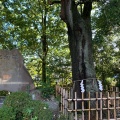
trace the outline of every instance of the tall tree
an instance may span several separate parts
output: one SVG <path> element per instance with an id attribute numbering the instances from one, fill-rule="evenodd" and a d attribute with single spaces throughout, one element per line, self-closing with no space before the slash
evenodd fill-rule
<path id="1" fill-rule="evenodd" d="M 73 80 L 77 85 L 79 84 L 75 81 L 79 80 L 86 79 L 86 90 L 89 91 L 93 92 L 98 91 L 97 83 L 95 78 L 96 78 L 92 54 L 93 56 L 92 49 L 92 41 L 91 22 L 91 18 L 92 2 L 91 0 L 83 1 L 79 1 L 79 5 L 81 5 L 81 9 L 80 13 L 78 9 L 78 5 L 74 0 L 64 1 L 66 0 L 61 0 L 61 17 L 63 21 L 67 24 L 68 32 L 68 38 L 70 51 L 72 63 L 72 72 Z M 77 92 L 79 87 L 80 86 L 75 86 Z M 94 83 L 94 88 L 93 85 L 93 84 L 90 83 Z M 88 79 L 90 80 L 87 80 Z"/>
<path id="2" fill-rule="evenodd" d="M 96 75 L 94 66 L 93 62 L 92 43 L 92 39 L 91 22 L 91 18 L 92 2 L 95 0 L 80 0 L 76 2 L 75 0 L 61 0 L 61 13 L 60 15 L 62 20 L 66 23 L 68 30 L 68 39 L 70 51 L 71 58 L 72 64 L 72 79 L 75 85 L 75 91 L 77 91 L 77 96 L 80 97 L 81 97 L 80 90 L 80 83 L 79 85 L 80 80 L 86 79 L 84 81 L 86 92 L 86 96 L 89 90 L 91 93 L 91 97 L 95 97 L 95 92 L 99 91 L 98 88 L 96 79 Z M 91 107 L 93 107 L 95 106 L 94 102 L 91 102 Z M 92 114 L 91 116 L 92 118 L 90 119 L 94 119 L 94 114 Z M 77 8 L 80 7 L 80 10 Z M 53 2 L 54 4 L 54 1 Z"/>
<path id="3" fill-rule="evenodd" d="M 48 10 L 46 6 L 47 6 L 46 0 L 43 0 L 44 8 L 42 15 L 42 26 L 43 26 L 41 39 L 42 43 L 42 49 L 43 53 L 42 58 L 42 81 L 46 83 L 46 58 L 48 50 L 47 39 L 46 31 L 46 27 L 47 19 L 46 21 L 47 15 L 47 10 Z"/>
<path id="4" fill-rule="evenodd" d="M 86 79 L 85 80 L 86 96 L 88 91 L 92 92 L 91 93 L 91 97 L 95 97 L 95 94 L 93 94 L 97 91 L 99 91 L 96 79 L 95 80 L 96 76 L 94 65 L 93 63 L 92 40 L 91 21 L 91 17 L 92 3 L 96 0 L 78 0 L 77 2 L 74 0 L 61 0 L 61 19 L 67 24 L 68 32 L 68 39 L 71 57 L 72 65 L 72 77 L 73 81 L 75 84 L 75 91 L 77 91 L 78 95 L 78 97 L 82 97 L 80 95 L 80 88 L 78 82 L 78 80 Z M 106 1 L 102 1 L 104 5 L 109 4 L 110 1 L 112 1 L 112 0 L 108 0 Z M 96 106 L 95 105 L 93 101 L 91 104 L 91 108 Z M 94 112 L 91 116 L 91 119 L 93 120 L 94 118 Z M 109 29 L 109 26 L 105 26 L 105 28 L 108 27 Z M 78 9 L 80 6 L 80 12 L 79 9 Z M 109 30 L 108 28 L 107 30 Z"/>

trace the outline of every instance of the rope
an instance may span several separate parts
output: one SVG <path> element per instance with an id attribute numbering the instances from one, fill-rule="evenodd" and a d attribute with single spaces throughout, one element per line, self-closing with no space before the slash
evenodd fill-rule
<path id="1" fill-rule="evenodd" d="M 98 78 L 87 78 L 87 79 L 75 80 L 72 82 L 76 82 L 84 80 L 96 79 Z"/>

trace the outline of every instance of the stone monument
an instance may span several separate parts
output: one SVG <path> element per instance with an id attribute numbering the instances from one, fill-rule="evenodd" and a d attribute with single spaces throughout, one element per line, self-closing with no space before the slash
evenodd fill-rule
<path id="1" fill-rule="evenodd" d="M 0 50 L 0 91 L 3 90 L 14 92 L 17 91 L 22 91 L 33 90 L 34 88 L 33 80 L 32 79 L 29 73 L 25 67 L 24 64 L 24 60 L 22 56 L 18 50 L 16 49 L 12 49 L 14 50 L 9 51 L 11 50 Z"/>

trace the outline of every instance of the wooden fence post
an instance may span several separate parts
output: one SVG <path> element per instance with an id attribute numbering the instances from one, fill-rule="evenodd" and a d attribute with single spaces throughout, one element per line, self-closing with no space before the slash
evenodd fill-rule
<path id="1" fill-rule="evenodd" d="M 109 92 L 107 92 L 107 106 L 108 116 L 108 120 L 110 119 L 110 111 L 109 106 L 110 108 L 109 103 L 109 99 L 110 101 L 109 96 Z"/>
<path id="2" fill-rule="evenodd" d="M 90 120 L 90 115 L 91 111 L 90 108 L 91 110 L 90 101 L 90 92 L 88 92 L 88 100 L 89 98 L 88 105 L 89 110 L 88 113 L 88 120 Z"/>
<path id="3" fill-rule="evenodd" d="M 114 91 L 114 119 L 116 120 L 116 91 Z"/>
<path id="4" fill-rule="evenodd" d="M 63 88 L 61 86 L 61 92 L 60 90 L 61 98 L 61 111 L 63 114 Z"/>
<path id="5" fill-rule="evenodd" d="M 82 120 L 84 120 L 84 93 L 82 91 Z"/>
<path id="6" fill-rule="evenodd" d="M 102 95 L 103 97 L 102 92 L 100 92 L 100 120 L 104 119 L 103 118 L 102 115 L 103 117 L 102 113 L 103 109 L 103 102 Z"/>
<path id="7" fill-rule="evenodd" d="M 63 114 L 65 114 L 65 89 L 63 89 L 63 95 L 62 100 L 63 104 L 62 109 L 63 107 Z"/>
<path id="8" fill-rule="evenodd" d="M 75 120 L 77 120 L 77 93 L 75 91 L 75 101 L 74 99 L 75 105 Z"/>
<path id="9" fill-rule="evenodd" d="M 96 120 L 98 120 L 98 92 L 96 92 Z"/>
<path id="10" fill-rule="evenodd" d="M 65 116 L 68 116 L 68 109 L 67 111 L 68 107 L 68 90 L 66 90 L 65 93 L 65 107 L 64 105 L 65 109 Z"/>
<path id="11" fill-rule="evenodd" d="M 69 120 L 74 120 L 74 115 L 73 111 L 74 107 L 73 100 L 73 88 L 71 88 L 69 94 L 69 99 L 72 99 L 72 101 L 70 101 L 69 105 L 70 103 L 70 107 L 71 111 L 69 116 Z"/>
<path id="12" fill-rule="evenodd" d="M 119 97 L 119 89 L 120 88 L 116 87 L 116 98 Z M 119 104 L 119 99 L 116 99 L 116 105 L 118 108 Z"/>

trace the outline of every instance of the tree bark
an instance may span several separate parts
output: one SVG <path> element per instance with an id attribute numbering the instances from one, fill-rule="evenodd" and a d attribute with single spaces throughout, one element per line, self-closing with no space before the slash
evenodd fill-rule
<path id="1" fill-rule="evenodd" d="M 43 1 L 45 6 L 42 16 L 42 28 L 43 26 L 42 31 L 42 37 L 41 35 L 42 43 L 42 80 L 45 84 L 47 82 L 46 77 L 46 60 L 48 49 L 47 43 L 46 30 L 46 21 L 47 11 L 46 4 L 46 0 Z"/>
<path id="2" fill-rule="evenodd" d="M 89 91 L 91 92 L 91 97 L 95 98 L 95 92 L 99 91 L 96 79 L 92 79 L 96 77 L 96 75 L 93 62 L 92 51 L 92 41 L 91 22 L 91 17 L 90 17 L 92 6 L 92 2 L 85 2 L 84 5 L 81 15 L 78 11 L 77 6 L 73 0 L 61 0 L 61 19 L 67 24 L 68 32 L 68 38 L 70 51 L 72 64 L 72 77 L 74 84 L 75 87 L 74 87 L 78 97 L 81 98 L 80 87 L 79 83 L 81 82 L 78 80 L 86 79 L 84 81 L 86 93 L 86 98 Z M 91 103 L 91 107 L 95 107 L 95 102 Z M 94 120 L 94 115 L 95 114 L 91 115 L 92 120 Z M 80 105 L 82 104 L 77 104 Z M 87 103 L 86 106 L 87 108 Z M 77 106 L 80 107 L 82 106 Z"/>
<path id="3" fill-rule="evenodd" d="M 47 48 L 47 42 L 46 35 L 44 35 L 42 41 L 42 48 L 43 52 L 42 61 L 42 80 L 45 84 L 47 80 L 46 79 L 46 62 Z"/>

